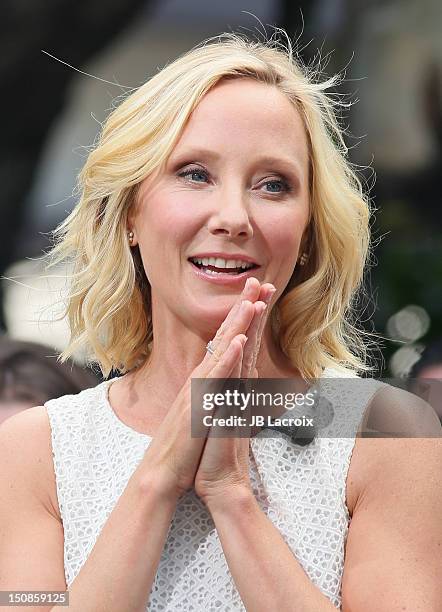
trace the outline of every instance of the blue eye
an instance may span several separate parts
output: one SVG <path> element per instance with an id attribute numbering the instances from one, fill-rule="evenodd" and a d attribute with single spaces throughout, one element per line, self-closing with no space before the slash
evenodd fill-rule
<path id="1" fill-rule="evenodd" d="M 279 185 L 281 188 L 281 190 L 275 191 L 270 191 L 267 193 L 273 193 L 278 194 L 283 192 L 287 192 L 291 191 L 291 190 L 290 186 L 286 181 L 277 179 L 279 180 L 273 180 L 267 181 L 263 184 L 267 186 L 270 185 Z"/>
<path id="2" fill-rule="evenodd" d="M 195 175 L 205 176 L 207 179 L 207 173 L 203 170 L 199 168 L 190 168 L 188 169 L 183 171 L 179 173 L 178 174 L 179 177 L 185 177 Z M 198 180 L 194 182 L 200 182 Z"/>
<path id="3" fill-rule="evenodd" d="M 192 182 L 200 183 L 207 182 L 208 178 L 208 173 L 201 168 L 197 167 L 191 167 L 178 173 L 178 176 L 182 178 L 190 177 Z M 290 184 L 288 181 L 281 179 L 274 179 L 263 182 L 263 185 L 267 186 L 269 185 L 276 186 L 277 190 L 270 189 L 267 193 L 277 195 L 290 192 L 292 189 Z M 203 177 L 202 181 L 194 178 L 196 176 Z"/>

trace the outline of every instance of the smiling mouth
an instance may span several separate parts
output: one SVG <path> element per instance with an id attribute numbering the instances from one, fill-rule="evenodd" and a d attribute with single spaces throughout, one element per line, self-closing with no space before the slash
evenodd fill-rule
<path id="1" fill-rule="evenodd" d="M 235 276 L 239 276 L 248 272 L 253 269 L 261 267 L 255 264 L 252 264 L 244 268 L 240 267 L 232 268 L 218 267 L 211 265 L 205 265 L 201 263 L 197 262 L 190 258 L 187 260 L 194 266 L 200 270 L 206 273 L 215 275 L 222 274 L 227 274 Z"/>

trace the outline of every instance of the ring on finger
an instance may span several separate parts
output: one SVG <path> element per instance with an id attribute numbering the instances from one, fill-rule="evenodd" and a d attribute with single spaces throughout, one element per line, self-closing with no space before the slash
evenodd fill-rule
<path id="1" fill-rule="evenodd" d="M 206 348 L 207 352 L 212 355 L 215 359 L 215 361 L 219 361 L 220 357 L 219 353 L 216 348 L 216 347 L 213 346 L 213 342 L 212 340 L 207 343 Z"/>

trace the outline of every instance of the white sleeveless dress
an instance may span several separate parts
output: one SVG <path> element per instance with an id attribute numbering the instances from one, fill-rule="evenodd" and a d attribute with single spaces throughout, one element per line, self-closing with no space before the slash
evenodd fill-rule
<path id="1" fill-rule="evenodd" d="M 285 433 L 272 431 L 269 438 L 265 429 L 250 440 L 250 478 L 259 506 L 277 528 L 310 579 L 338 609 L 341 604 L 341 581 L 343 572 L 345 547 L 350 517 L 345 499 L 347 473 L 359 423 L 370 397 L 383 383 L 373 380 L 359 393 L 333 379 L 348 376 L 348 372 L 327 368 L 321 379 L 321 394 L 331 401 L 335 410 L 334 424 L 345 423 L 345 430 L 354 432 L 352 437 L 317 437 L 307 446 L 295 445 Z M 105 381 L 94 388 L 46 402 L 45 406 L 49 416 L 58 500 L 64 529 L 64 566 L 66 582 L 69 588 L 91 551 L 106 521 L 153 438 L 130 429 L 117 417 L 108 401 L 108 388 L 112 381 Z M 179 499 L 149 598 L 148 612 L 178 612 L 245 611 L 244 606 L 229 570 L 214 523 L 205 506 L 191 489 Z"/>

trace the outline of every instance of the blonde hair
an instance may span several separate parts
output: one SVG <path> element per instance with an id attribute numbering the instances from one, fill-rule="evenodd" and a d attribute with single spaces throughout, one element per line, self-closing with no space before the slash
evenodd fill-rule
<path id="1" fill-rule="evenodd" d="M 337 83 L 337 76 L 320 83 L 318 72 L 301 65 L 285 32 L 287 46 L 272 38 L 262 41 L 252 41 L 241 34 L 226 33 L 203 42 L 168 65 L 130 95 L 109 115 L 96 146 L 89 156 L 79 176 L 80 199 L 73 211 L 54 232 L 55 245 L 51 253 L 53 263 L 69 260 L 74 266 L 66 311 L 71 329 L 71 341 L 60 357 L 64 361 L 78 349 L 86 346 L 106 376 L 112 368 L 125 372 L 144 362 L 150 355 L 153 337 L 150 286 L 145 275 L 137 247 L 130 249 L 127 237 L 127 218 L 141 182 L 152 173 L 160 171 L 177 142 L 190 115 L 204 95 L 222 79 L 247 77 L 278 88 L 295 106 L 303 119 L 310 149 L 310 216 L 306 247 L 309 257 L 306 266 L 296 266 L 292 278 L 271 313 L 273 333 L 283 351 L 304 377 L 319 377 L 323 368 L 341 366 L 356 372 L 370 369 L 366 362 L 367 344 L 352 320 L 356 296 L 363 287 L 363 274 L 369 251 L 370 204 L 347 157 L 347 153 L 336 111 L 341 102 L 325 91 Z"/>

